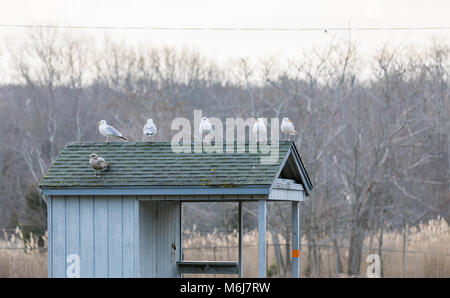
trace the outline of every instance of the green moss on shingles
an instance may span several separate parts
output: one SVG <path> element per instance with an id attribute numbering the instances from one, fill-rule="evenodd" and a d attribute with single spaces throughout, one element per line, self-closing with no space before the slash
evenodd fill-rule
<path id="1" fill-rule="evenodd" d="M 239 187 L 239 185 L 258 184 L 265 185 L 270 184 L 278 169 L 279 165 L 260 166 L 259 154 L 240 153 L 228 154 L 194 153 L 176 154 L 171 151 L 170 142 L 157 142 L 153 143 L 141 142 L 111 142 L 107 144 L 103 142 L 97 143 L 87 142 L 85 143 L 71 143 L 66 145 L 49 171 L 41 180 L 40 186 L 47 187 L 56 187 L 72 185 L 80 187 L 97 187 L 101 185 L 108 187 L 134 185 L 138 186 L 163 185 L 195 185 L 225 187 Z M 93 173 L 88 164 L 88 156 L 90 152 L 95 152 L 106 159 L 110 164 L 114 164 L 114 170 L 103 172 L 100 180 L 91 178 Z M 290 147 L 290 142 L 280 143 L 280 156 L 284 155 Z M 164 181 L 166 177 L 169 181 Z"/>

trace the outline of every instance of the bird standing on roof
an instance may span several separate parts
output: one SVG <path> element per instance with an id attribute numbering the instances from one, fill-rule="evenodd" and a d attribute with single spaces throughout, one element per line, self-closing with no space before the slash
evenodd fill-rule
<path id="1" fill-rule="evenodd" d="M 257 118 L 255 122 L 253 128 L 253 132 L 256 136 L 257 141 L 264 141 L 266 138 L 267 132 L 265 124 L 263 118 Z"/>
<path id="2" fill-rule="evenodd" d="M 210 122 L 207 117 L 203 117 L 201 120 L 201 122 L 199 128 L 199 132 L 201 136 L 203 142 L 204 142 L 206 138 L 208 141 L 212 132 L 212 126 Z"/>
<path id="3" fill-rule="evenodd" d="M 148 119 L 146 124 L 145 125 L 143 129 L 144 138 L 146 138 L 149 142 L 149 139 L 157 133 L 157 129 L 155 124 L 154 124 L 152 119 Z"/>
<path id="4" fill-rule="evenodd" d="M 104 158 L 97 156 L 97 154 L 93 153 L 90 156 L 89 163 L 94 170 L 95 172 L 94 176 L 99 177 L 100 177 L 100 175 L 101 171 L 105 171 L 110 169 L 110 165 L 106 162 Z"/>
<path id="5" fill-rule="evenodd" d="M 106 137 L 106 141 L 104 142 L 109 142 L 109 137 L 112 137 L 118 139 L 127 140 L 126 138 L 122 136 L 122 134 L 113 127 L 107 124 L 105 120 L 101 120 L 97 125 L 99 126 L 99 131 L 102 135 Z"/>
<path id="6" fill-rule="evenodd" d="M 285 117 L 286 118 L 283 118 L 281 125 L 281 130 L 285 135 L 285 139 L 287 134 L 289 137 L 289 141 L 291 135 L 295 135 L 297 133 L 292 122 L 292 121 Z"/>

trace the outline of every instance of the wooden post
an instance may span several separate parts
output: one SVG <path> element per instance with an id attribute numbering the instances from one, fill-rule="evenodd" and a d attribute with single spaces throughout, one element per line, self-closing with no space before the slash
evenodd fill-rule
<path id="1" fill-rule="evenodd" d="M 258 203 L 258 278 L 266 278 L 266 200 L 259 200 Z"/>
<path id="2" fill-rule="evenodd" d="M 179 255 L 178 260 L 181 261 L 183 260 L 183 253 L 182 249 L 183 241 L 182 237 L 183 233 L 183 224 L 182 219 L 183 221 L 182 212 L 183 204 L 181 200 L 179 203 L 179 236 L 178 234 L 179 240 Z M 183 277 L 184 276 L 180 273 L 179 277 Z"/>
<path id="3" fill-rule="evenodd" d="M 292 202 L 292 277 L 294 278 L 298 278 L 299 276 L 299 266 L 300 244 L 300 203 L 296 201 Z"/>
<path id="4" fill-rule="evenodd" d="M 240 200 L 238 204 L 239 204 L 238 211 L 239 209 L 238 230 L 238 234 L 239 240 L 238 238 L 239 253 L 238 251 L 239 257 L 239 277 L 242 278 L 243 276 L 243 240 L 242 242 L 243 236 L 243 216 L 242 203 Z"/>

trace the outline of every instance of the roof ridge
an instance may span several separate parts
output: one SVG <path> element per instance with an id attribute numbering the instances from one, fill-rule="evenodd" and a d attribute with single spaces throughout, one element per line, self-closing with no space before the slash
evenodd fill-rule
<path id="1" fill-rule="evenodd" d="M 138 145 L 171 145 L 172 143 L 173 142 L 165 141 L 155 142 L 135 141 L 131 141 L 123 142 L 119 141 L 115 142 L 99 142 L 91 141 L 93 142 L 86 141 L 88 142 L 67 142 L 65 146 L 84 145 Z M 247 141 L 241 142 L 235 141 L 231 143 L 234 144 L 256 144 L 256 142 L 251 142 Z M 294 141 L 278 141 L 278 143 L 283 144 L 289 144 L 294 143 L 295 145 Z M 205 144 L 206 143 L 200 142 L 189 142 L 186 144 Z M 217 142 L 218 144 L 231 144 L 228 142 Z M 181 142 L 177 144 L 185 144 L 187 143 L 183 143 Z M 272 144 L 272 142 L 267 142 L 268 144 Z M 215 144 L 216 142 L 212 142 L 211 144 Z"/>

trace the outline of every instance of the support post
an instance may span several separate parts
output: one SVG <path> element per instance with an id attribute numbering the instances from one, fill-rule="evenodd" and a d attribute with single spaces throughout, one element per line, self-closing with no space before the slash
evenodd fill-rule
<path id="1" fill-rule="evenodd" d="M 238 251 L 239 257 L 239 277 L 242 278 L 243 276 L 243 240 L 242 242 L 243 236 L 243 217 L 242 202 L 240 201 L 237 203 L 239 204 L 238 211 L 239 209 L 238 230 L 238 234 L 239 240 L 238 238 L 239 253 Z"/>
<path id="2" fill-rule="evenodd" d="M 294 278 L 298 278 L 299 276 L 299 267 L 300 245 L 300 203 L 298 202 L 292 202 L 292 277 Z"/>
<path id="3" fill-rule="evenodd" d="M 180 200 L 179 207 L 179 233 L 178 238 L 179 236 L 179 254 L 178 261 L 182 261 L 183 259 L 183 250 L 182 252 L 183 241 L 182 237 L 183 231 L 183 224 L 182 220 L 183 220 L 182 214 L 183 204 Z M 183 277 L 182 273 L 180 271 L 180 277 Z"/>
<path id="4" fill-rule="evenodd" d="M 258 203 L 258 278 L 266 278 L 266 200 L 259 200 Z"/>

